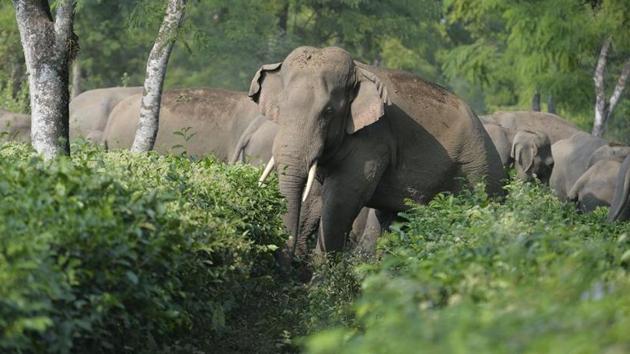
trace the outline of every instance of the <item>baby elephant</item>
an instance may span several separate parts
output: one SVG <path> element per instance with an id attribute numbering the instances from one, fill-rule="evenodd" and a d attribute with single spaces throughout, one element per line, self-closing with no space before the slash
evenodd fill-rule
<path id="1" fill-rule="evenodd" d="M 527 181 L 537 178 L 543 183 L 547 184 L 553 168 L 554 162 L 551 152 L 551 145 L 549 137 L 545 133 L 537 131 L 521 130 L 515 134 L 513 141 L 510 156 L 514 163 L 518 178 Z"/>

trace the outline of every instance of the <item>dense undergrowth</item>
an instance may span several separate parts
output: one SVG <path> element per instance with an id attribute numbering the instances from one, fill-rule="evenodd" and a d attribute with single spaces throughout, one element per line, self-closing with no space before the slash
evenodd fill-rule
<path id="1" fill-rule="evenodd" d="M 306 286 L 278 273 L 272 253 L 285 242 L 280 216 L 285 207 L 275 187 L 257 188 L 258 169 L 245 166 L 227 166 L 208 159 L 195 161 L 179 156 L 138 155 L 122 152 L 106 152 L 85 144 L 73 145 L 73 158 L 43 162 L 26 146 L 9 144 L 0 147 L 0 352 L 277 353 L 303 351 L 314 353 L 575 353 L 625 353 L 630 351 L 630 224 L 606 224 L 603 210 L 583 216 L 553 197 L 545 187 L 515 181 L 509 184 L 510 195 L 501 203 L 487 199 L 480 191 L 439 197 L 426 206 L 412 205 L 390 232 L 379 239 L 378 258 L 366 261 L 347 255 L 317 267 L 313 281 Z"/>
<path id="2" fill-rule="evenodd" d="M 543 187 L 514 181 L 508 186 L 510 193 L 506 201 L 500 204 L 489 200 L 480 192 L 456 196 L 446 195 L 438 197 L 427 206 L 414 206 L 402 216 L 405 222 L 399 224 L 378 242 L 382 258 L 376 263 L 355 267 L 355 278 L 361 279 L 361 294 L 351 306 L 354 321 L 347 323 L 347 314 L 339 320 L 342 325 L 310 337 L 306 343 L 310 353 L 629 353 L 630 347 L 630 223 L 612 225 L 605 222 L 606 212 L 602 210 L 590 215 L 578 215 L 570 205 L 561 203 Z"/>
<path id="3" fill-rule="evenodd" d="M 120 352 L 191 351 L 195 348 L 206 348 L 211 339 L 224 337 L 232 325 L 227 321 L 241 310 L 244 297 L 260 284 L 273 283 L 274 266 L 273 251 L 285 241 L 280 218 L 285 206 L 274 188 L 256 188 L 259 170 L 244 166 L 225 166 L 209 159 L 197 161 L 175 156 L 137 155 L 122 152 L 106 153 L 87 145 L 75 146 L 72 159 L 64 158 L 47 163 L 34 156 L 30 148 L 19 145 L 2 145 L 0 152 L 0 351 L 46 352 Z"/>

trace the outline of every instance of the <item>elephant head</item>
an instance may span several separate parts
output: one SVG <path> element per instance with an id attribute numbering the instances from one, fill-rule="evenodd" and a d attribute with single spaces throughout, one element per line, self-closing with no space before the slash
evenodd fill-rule
<path id="1" fill-rule="evenodd" d="M 261 112 L 269 119 L 278 124 L 279 128 L 273 146 L 273 156 L 271 164 L 275 163 L 279 174 L 280 191 L 288 202 L 288 211 L 284 220 L 289 233 L 295 237 L 298 233 L 301 207 L 311 188 L 318 164 L 325 164 L 337 151 L 347 137 L 376 122 L 384 115 L 385 107 L 389 102 L 386 88 L 375 75 L 367 70 L 365 65 L 354 61 L 349 53 L 342 49 L 334 47 L 320 49 L 311 47 L 299 47 L 292 51 L 282 63 L 263 65 L 254 76 L 248 94 L 258 105 Z"/>
<path id="2" fill-rule="evenodd" d="M 517 177 L 523 180 L 529 180 L 537 178 L 544 183 L 548 183 L 554 163 L 551 151 L 551 145 L 548 136 L 544 133 L 525 130 L 521 130 L 514 136 L 511 153 L 511 157 L 514 161 L 514 165 L 517 172 Z"/>

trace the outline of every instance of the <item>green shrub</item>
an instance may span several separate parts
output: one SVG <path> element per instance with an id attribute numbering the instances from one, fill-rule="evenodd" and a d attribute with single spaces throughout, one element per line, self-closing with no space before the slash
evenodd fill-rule
<path id="1" fill-rule="evenodd" d="M 44 162 L 33 154 L 29 147 L 18 145 L 1 145 L 0 151 L 0 351 L 45 352 L 123 352 L 154 351 L 177 342 L 200 341 L 229 327 L 225 317 L 238 309 L 241 293 L 258 277 L 268 277 L 274 264 L 272 253 L 285 240 L 280 219 L 284 206 L 275 188 L 257 188 L 256 181 L 260 171 L 246 166 L 226 166 L 209 159 L 194 161 L 178 156 L 139 155 L 122 152 L 107 153 L 85 145 L 73 145 L 73 157 Z"/>
<path id="2" fill-rule="evenodd" d="M 357 270 L 364 273 L 361 295 L 354 303 L 355 323 L 319 333 L 308 338 L 307 348 L 310 353 L 613 353 L 630 352 L 630 274 L 630 223 L 612 225 L 605 222 L 605 209 L 589 215 L 578 215 L 571 205 L 561 203 L 543 187 L 513 181 L 507 200 L 501 204 L 489 200 L 478 191 L 459 196 L 441 195 L 426 206 L 414 205 L 402 216 L 407 220 L 379 240 L 379 249 L 383 256 L 379 263 L 361 265 Z"/>

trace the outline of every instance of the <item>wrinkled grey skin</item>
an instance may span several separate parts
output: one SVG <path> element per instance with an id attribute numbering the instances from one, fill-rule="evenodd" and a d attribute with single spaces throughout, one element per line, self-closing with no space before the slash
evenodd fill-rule
<path id="1" fill-rule="evenodd" d="M 210 88 L 170 90 L 163 93 L 161 105 L 159 128 L 154 150 L 160 153 L 179 153 L 184 151 L 191 156 L 204 156 L 212 154 L 220 161 L 228 162 L 234 153 L 242 134 L 253 121 L 260 116 L 257 107 L 244 93 Z M 131 147 L 135 135 L 142 95 L 138 94 L 123 100 L 112 111 L 104 133 L 104 141 L 110 149 L 127 149 Z M 268 158 L 270 153 L 257 157 L 262 160 Z M 271 145 L 269 141 L 265 143 Z"/>
<path id="2" fill-rule="evenodd" d="M 620 167 L 616 183 L 616 187 L 613 200 L 609 209 L 608 218 L 609 221 L 625 221 L 630 220 L 630 155 L 627 155 Z"/>
<path id="3" fill-rule="evenodd" d="M 494 123 L 488 122 L 483 124 L 485 129 L 491 139 L 497 150 L 501 159 L 502 165 L 506 168 L 512 165 L 512 159 L 510 155 L 512 148 L 511 142 L 508 137 L 506 130 L 501 126 Z"/>
<path id="4" fill-rule="evenodd" d="M 96 89 L 83 92 L 71 100 L 69 107 L 70 112 L 69 125 L 71 139 L 82 137 L 97 143 L 101 143 L 103 132 L 105 129 L 109 115 L 116 105 L 124 99 L 136 94 L 142 93 L 143 87 L 113 87 L 109 88 Z"/>
<path id="5" fill-rule="evenodd" d="M 496 112 L 490 115 L 482 116 L 481 119 L 484 123 L 492 123 L 497 124 L 505 128 L 509 140 L 512 141 L 515 134 L 519 131 L 524 130 L 544 132 L 549 137 L 551 144 L 563 139 L 566 139 L 581 131 L 573 124 L 556 115 L 551 113 L 527 111 L 516 111 L 512 112 Z"/>
<path id="6" fill-rule="evenodd" d="M 543 184 L 548 184 L 549 180 L 554 164 L 554 160 L 552 156 L 550 140 L 545 133 L 524 130 L 520 130 L 514 137 L 510 156 L 513 161 L 516 172 L 519 179 L 527 181 L 538 178 Z"/>
<path id="7" fill-rule="evenodd" d="M 556 195 L 562 200 L 567 200 L 570 191 L 575 183 L 590 166 L 591 157 L 597 149 L 608 144 L 605 140 L 583 132 L 580 132 L 567 139 L 561 140 L 552 145 L 552 154 L 554 161 L 554 167 L 549 182 L 550 186 Z"/>
<path id="8" fill-rule="evenodd" d="M 12 141 L 17 142 L 30 143 L 30 129 L 31 123 L 29 115 L 11 112 L 0 109 L 0 142 Z"/>
<path id="9" fill-rule="evenodd" d="M 321 216 L 317 249 L 321 252 L 341 250 L 355 218 L 363 206 L 372 207 L 389 216 L 407 208 L 404 201 L 408 198 L 424 204 L 441 191 L 456 191 L 485 179 L 488 192 L 493 195 L 503 195 L 502 182 L 505 176 L 498 153 L 479 120 L 465 103 L 449 92 L 408 73 L 380 69 L 354 62 L 347 52 L 339 48 L 325 48 L 299 47 L 289 54 L 283 63 L 263 65 L 253 78 L 249 94 L 267 118 L 278 123 L 279 129 L 272 149 L 279 173 L 280 191 L 288 201 L 288 210 L 283 221 L 290 234 L 296 238 L 302 211 L 310 212 L 301 202 L 308 171 L 316 161 L 319 165 L 318 178 L 322 183 Z"/>

